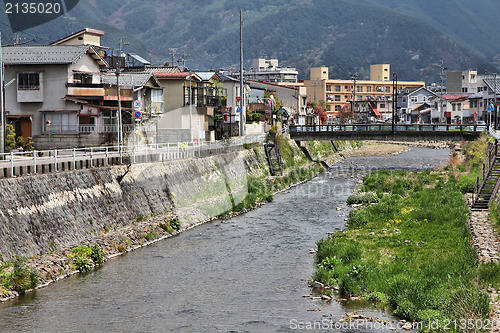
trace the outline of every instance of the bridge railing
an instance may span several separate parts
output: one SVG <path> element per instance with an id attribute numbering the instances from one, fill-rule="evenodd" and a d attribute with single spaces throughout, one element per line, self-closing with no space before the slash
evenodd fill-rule
<path id="1" fill-rule="evenodd" d="M 341 125 L 294 125 L 290 126 L 289 130 L 291 133 L 296 132 L 351 132 L 386 131 L 388 132 L 393 130 L 392 124 L 343 124 Z M 394 131 L 409 131 L 413 132 L 428 131 L 466 132 L 479 132 L 488 131 L 487 125 L 467 125 L 445 124 L 398 124 L 394 126 Z"/>

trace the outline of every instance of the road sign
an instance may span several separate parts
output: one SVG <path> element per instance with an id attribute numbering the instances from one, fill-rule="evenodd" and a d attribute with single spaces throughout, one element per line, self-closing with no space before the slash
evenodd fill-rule
<path id="1" fill-rule="evenodd" d="M 142 106 L 142 102 L 139 100 L 135 100 L 134 103 L 134 109 L 136 109 L 136 110 L 141 108 Z"/>
<path id="2" fill-rule="evenodd" d="M 492 104 L 490 104 L 487 109 L 487 111 L 494 111 L 494 108 Z"/>
<path id="3" fill-rule="evenodd" d="M 135 111 L 134 114 L 135 119 L 141 119 L 142 115 L 142 112 L 140 111 Z"/>
<path id="4" fill-rule="evenodd" d="M 242 111 L 242 110 L 239 106 L 236 111 L 237 113 L 241 113 Z"/>
<path id="5" fill-rule="evenodd" d="M 241 101 L 241 97 L 239 95 L 237 98 L 236 96 L 236 101 L 239 103 Z"/>

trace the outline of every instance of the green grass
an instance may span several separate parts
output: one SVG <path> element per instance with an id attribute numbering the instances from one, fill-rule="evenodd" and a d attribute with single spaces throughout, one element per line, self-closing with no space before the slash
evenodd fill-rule
<path id="1" fill-rule="evenodd" d="M 318 267 L 312 278 L 331 286 L 338 285 L 340 293 L 364 295 L 369 299 L 376 299 L 392 307 L 396 316 L 409 320 L 428 321 L 445 318 L 452 319 L 487 318 L 489 309 L 488 296 L 481 289 L 487 277 L 495 275 L 499 268 L 483 268 L 481 273 L 475 251 L 472 246 L 466 222 L 468 211 L 455 179 L 451 176 L 446 183 L 443 174 L 429 171 L 409 172 L 383 170 L 369 174 L 364 178 L 363 191 L 386 192 L 378 204 L 351 211 L 345 232 L 333 234 L 328 238 L 319 240 L 316 260 Z"/>

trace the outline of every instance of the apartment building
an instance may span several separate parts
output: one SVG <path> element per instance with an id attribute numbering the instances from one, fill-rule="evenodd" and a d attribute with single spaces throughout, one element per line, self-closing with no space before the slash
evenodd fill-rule
<path id="1" fill-rule="evenodd" d="M 328 113 L 328 118 L 337 118 L 342 108 L 350 107 L 353 101 L 357 102 L 355 109 L 358 113 L 358 102 L 367 102 L 371 110 L 373 116 L 382 119 L 392 114 L 392 99 L 393 87 L 392 76 L 389 64 L 383 64 L 379 65 L 372 65 L 370 72 L 370 80 L 360 80 L 354 76 L 350 79 L 330 79 L 327 67 L 310 68 L 310 79 L 304 81 L 304 85 L 307 89 L 307 99 L 308 103 L 323 100 L 331 107 Z M 425 87 L 425 82 L 411 81 L 398 81 L 397 86 L 398 89 L 415 88 Z"/>

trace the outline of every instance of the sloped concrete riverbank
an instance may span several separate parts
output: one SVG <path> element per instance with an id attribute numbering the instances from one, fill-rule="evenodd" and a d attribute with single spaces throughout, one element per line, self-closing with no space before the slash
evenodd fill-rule
<path id="1" fill-rule="evenodd" d="M 229 211 L 245 199 L 247 192 L 247 176 L 264 177 L 270 172 L 261 146 L 235 152 L 211 156 L 206 158 L 120 166 L 113 166 L 18 178 L 0 180 L 0 236 L 0 261 L 21 257 L 28 258 L 25 263 L 39 274 L 41 287 L 77 272 L 71 263 L 71 249 L 77 246 L 98 245 L 104 252 L 106 259 L 150 244 L 214 219 L 218 216 Z M 159 226 L 175 219 L 180 222 L 180 230 L 167 230 Z M 17 292 L 0 288 L 0 300 L 18 296 Z M 302 167 L 317 165 L 312 161 Z M 298 155 L 300 150 L 290 142 Z M 348 144 L 344 152 L 353 150 Z"/>

